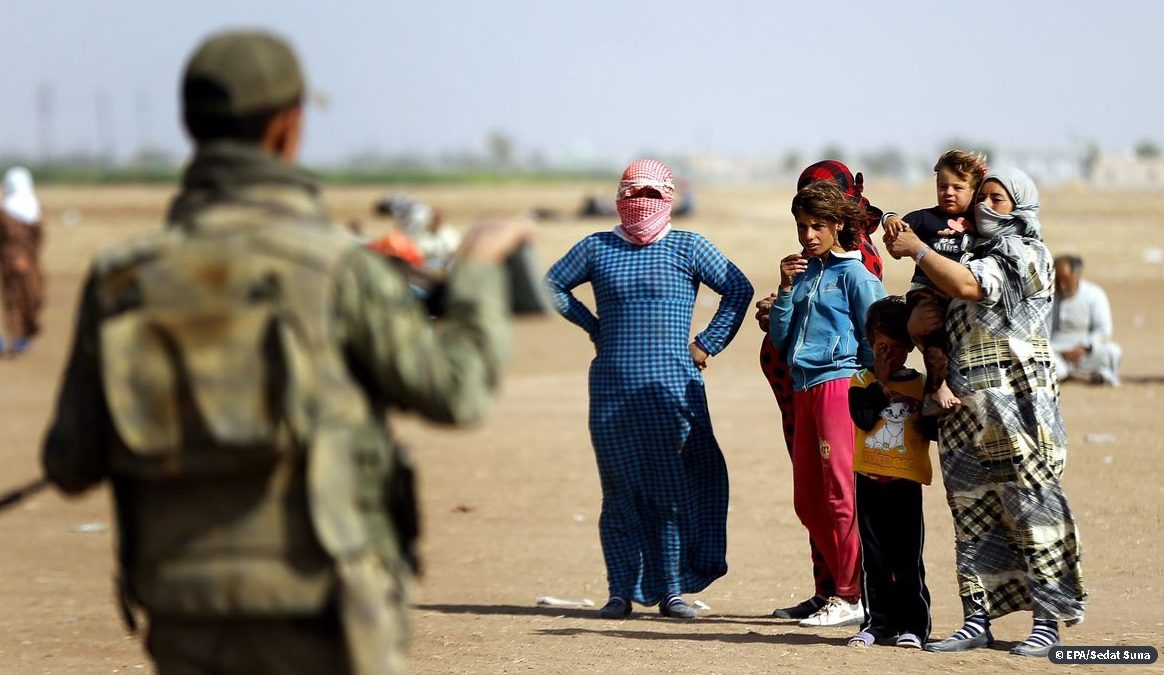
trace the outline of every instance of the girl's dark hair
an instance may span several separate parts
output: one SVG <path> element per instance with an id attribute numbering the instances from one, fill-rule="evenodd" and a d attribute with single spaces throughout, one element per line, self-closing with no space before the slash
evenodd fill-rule
<path id="1" fill-rule="evenodd" d="M 828 221 L 840 223 L 843 227 L 838 234 L 838 241 L 844 249 L 851 250 L 856 247 L 858 230 L 866 221 L 867 215 L 864 207 L 851 199 L 834 183 L 827 181 L 818 181 L 809 184 L 798 191 L 792 202 L 791 211 L 794 216 L 804 213 Z"/>
<path id="2" fill-rule="evenodd" d="M 893 340 L 912 347 L 912 341 L 907 326 L 910 314 L 910 310 L 905 297 L 896 295 L 889 295 L 874 302 L 868 309 L 866 321 L 866 334 L 871 342 L 874 332 L 880 333 Z"/>

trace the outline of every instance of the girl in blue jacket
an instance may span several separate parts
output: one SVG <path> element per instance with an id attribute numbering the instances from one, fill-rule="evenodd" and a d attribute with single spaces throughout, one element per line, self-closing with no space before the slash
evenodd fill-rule
<path id="1" fill-rule="evenodd" d="M 860 600 L 860 542 L 854 514 L 854 428 L 849 414 L 848 388 L 851 375 L 874 362 L 864 327 L 869 306 L 887 294 L 881 282 L 862 265 L 860 253 L 854 249 L 858 227 L 866 221 L 864 211 L 831 183 L 816 182 L 802 188 L 791 202 L 802 252 L 787 256 L 780 262 L 780 287 L 770 312 L 770 338 L 790 366 L 793 385 L 793 405 L 796 423 L 793 445 L 794 508 L 798 516 L 820 548 L 825 563 L 836 582 L 836 596 L 814 614 L 799 623 L 803 626 L 835 626 L 860 624 L 864 615 Z"/>

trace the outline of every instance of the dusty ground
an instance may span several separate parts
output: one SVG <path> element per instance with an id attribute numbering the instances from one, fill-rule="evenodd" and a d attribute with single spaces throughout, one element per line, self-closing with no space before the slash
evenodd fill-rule
<path id="1" fill-rule="evenodd" d="M 663 620 L 649 607 L 622 621 L 598 621 L 591 610 L 540 608 L 533 602 L 538 595 L 604 601 L 605 582 L 597 531 L 599 486 L 586 430 L 586 371 L 592 350 L 581 332 L 563 320 L 553 317 L 519 325 L 517 351 L 492 418 L 475 430 L 452 432 L 403 419 L 398 433 L 416 448 L 421 468 L 427 572 L 416 597 L 412 666 L 416 673 L 475 672 L 825 672 L 837 666 L 891 672 L 1043 672 L 1049 663 L 1008 656 L 1004 649 L 1027 633 L 1029 615 L 1010 616 L 994 626 L 1001 648 L 962 655 L 921 654 L 885 647 L 861 653 L 841 647 L 851 629 L 803 629 L 767 618 L 772 608 L 800 600 L 811 592 L 806 536 L 791 510 L 790 465 L 779 438 L 776 409 L 755 362 L 760 333 L 749 319 L 735 342 L 706 372 L 713 421 L 732 479 L 728 575 L 697 596 L 712 608 L 691 623 Z M 1125 385 L 1118 390 L 1065 387 L 1062 400 L 1069 429 L 1070 461 L 1064 483 L 1082 530 L 1089 601 L 1087 622 L 1065 634 L 1069 645 L 1164 645 L 1164 554 L 1156 539 L 1161 523 L 1161 389 L 1164 382 L 1164 320 L 1154 308 L 1164 286 L 1164 265 L 1144 262 L 1144 248 L 1164 248 L 1164 204 L 1158 194 L 1100 194 L 1061 188 L 1044 193 L 1043 223 L 1053 252 L 1080 252 L 1087 261 L 1086 276 L 1106 286 L 1113 301 L 1117 338 L 1125 345 Z M 72 503 L 46 492 L 0 515 L 0 674 L 149 672 L 139 642 L 124 633 L 112 600 L 112 539 L 107 492 L 100 490 Z M 52 189 L 41 192 L 50 221 L 46 259 L 51 281 L 45 336 L 25 358 L 0 361 L 1 489 L 37 476 L 36 456 L 69 339 L 77 288 L 89 257 L 102 243 L 157 225 L 169 191 L 155 188 Z M 775 285 L 777 258 L 796 249 L 787 190 L 707 190 L 700 194 L 699 215 L 678 225 L 705 233 L 746 272 L 761 295 Z M 572 211 L 592 186 L 442 189 L 417 190 L 460 224 L 483 212 L 514 212 L 536 205 Z M 936 635 L 952 631 L 960 620 L 952 563 L 952 532 L 942 488 L 935 484 L 925 494 L 929 533 L 926 553 Z M 546 267 L 573 242 L 606 223 L 564 220 L 542 225 L 538 256 Z M 328 192 L 337 219 L 362 218 L 373 232 L 387 224 L 366 218 L 377 189 L 350 189 Z M 906 210 L 932 204 L 930 190 L 896 191 L 872 183 L 874 203 Z M 904 290 L 910 266 L 891 262 L 886 279 L 891 292 Z M 62 225 L 62 213 L 75 207 L 82 218 L 74 227 Z M 707 297 L 695 320 L 705 322 L 714 307 Z M 1074 671 L 1114 672 L 1113 667 L 1074 667 Z"/>

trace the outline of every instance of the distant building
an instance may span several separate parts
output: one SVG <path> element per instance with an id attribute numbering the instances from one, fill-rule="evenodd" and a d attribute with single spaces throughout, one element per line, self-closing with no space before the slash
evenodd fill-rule
<path id="1" fill-rule="evenodd" d="M 670 158 L 678 173 L 684 177 L 702 185 L 770 185 L 779 183 L 785 177 L 775 160 L 765 159 L 752 159 L 702 154 L 698 155 L 691 154 Z"/>
<path id="2" fill-rule="evenodd" d="M 1090 173 L 1091 186 L 1102 189 L 1155 190 L 1164 189 L 1164 157 L 1136 157 L 1101 155 L 1093 162 Z"/>
<path id="3" fill-rule="evenodd" d="M 994 167 L 1013 166 L 1022 170 L 1032 177 L 1040 188 L 1068 184 L 1078 184 L 1087 180 L 1083 149 L 1049 149 L 1007 149 L 996 152 L 994 156 L 988 157 L 988 165 Z"/>

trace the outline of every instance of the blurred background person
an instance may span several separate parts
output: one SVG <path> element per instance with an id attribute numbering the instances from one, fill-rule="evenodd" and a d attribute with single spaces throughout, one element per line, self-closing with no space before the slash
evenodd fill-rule
<path id="1" fill-rule="evenodd" d="M 694 214 L 696 206 L 696 199 L 695 194 L 690 182 L 685 180 L 678 180 L 676 183 L 677 196 L 672 211 L 672 218 L 683 218 L 688 217 Z"/>
<path id="2" fill-rule="evenodd" d="M 427 204 L 403 195 L 394 195 L 376 204 L 376 209 L 378 213 L 392 216 L 396 223 L 398 230 L 410 240 L 415 249 L 415 253 L 421 257 L 423 266 L 443 272 L 462 242 L 462 236 L 458 229 L 446 223 L 440 211 Z"/>
<path id="3" fill-rule="evenodd" d="M 3 301 L 5 314 L 6 336 L 0 338 L 0 353 L 19 354 L 26 351 L 40 328 L 39 317 L 43 302 L 44 278 L 40 263 L 40 254 L 44 240 L 41 208 L 35 193 L 32 176 L 28 169 L 18 166 L 7 169 L 3 182 L 3 200 L 0 209 L 0 281 L 3 287 Z"/>
<path id="4" fill-rule="evenodd" d="M 1076 380 L 1096 384 L 1119 385 L 1118 367 L 1122 354 L 1121 347 L 1112 340 L 1113 324 L 1110 306 L 1106 292 L 1098 285 L 1082 278 L 1083 262 L 1078 255 L 1063 255 L 1055 258 L 1056 290 L 1052 319 L 1051 345 L 1054 352 L 1058 380 Z"/>
<path id="5" fill-rule="evenodd" d="M 610 201 L 595 195 L 587 195 L 579 209 L 577 214 L 579 218 L 618 218 L 616 207 Z"/>

